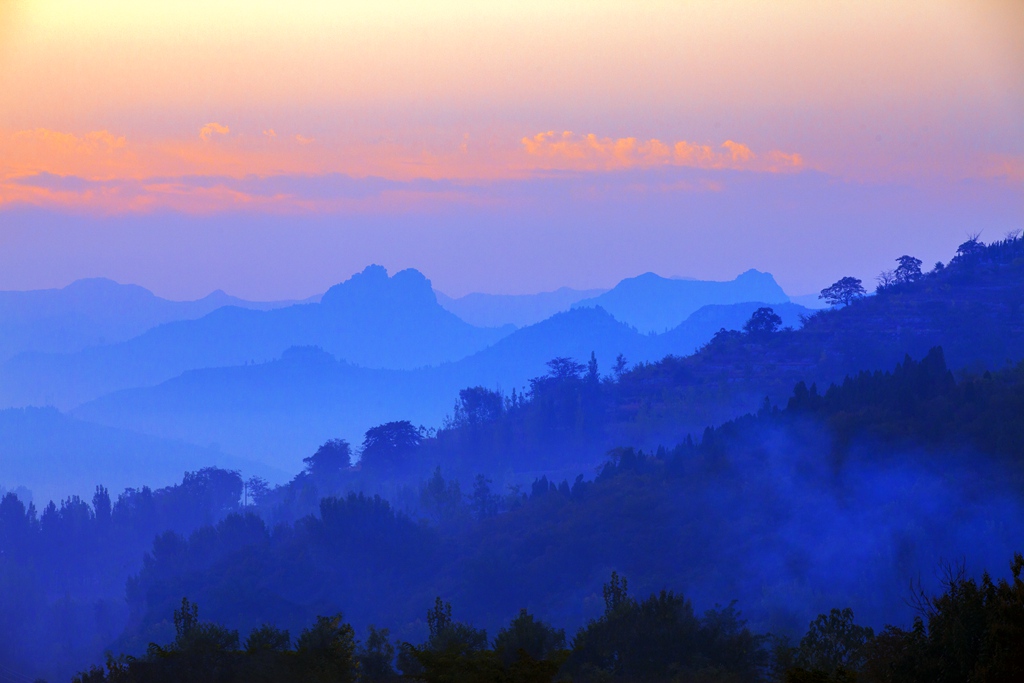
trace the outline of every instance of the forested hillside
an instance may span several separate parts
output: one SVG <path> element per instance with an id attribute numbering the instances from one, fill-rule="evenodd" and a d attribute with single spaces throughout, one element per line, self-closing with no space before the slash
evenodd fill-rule
<path id="1" fill-rule="evenodd" d="M 367 435 L 362 461 L 352 467 L 347 444 L 330 443 L 309 458 L 308 469 L 287 486 L 272 491 L 225 471 L 207 470 L 164 492 L 127 492 L 114 504 L 101 491 L 92 508 L 77 500 L 36 513 L 5 497 L 2 530 L 5 552 L 5 613 L 23 620 L 26 642 L 10 644 L 9 661 L 31 660 L 43 643 L 57 666 L 92 659 L 123 626 L 115 648 L 137 653 L 175 636 L 168 616 L 187 595 L 212 619 L 245 632 L 265 622 L 298 633 L 319 615 L 343 611 L 362 634 L 369 623 L 388 627 L 398 640 L 425 638 L 422 610 L 439 594 L 454 604 L 465 619 L 492 632 L 523 608 L 571 630 L 602 614 L 601 585 L 613 569 L 629 576 L 639 595 L 673 587 L 703 610 L 734 600 L 755 631 L 798 635 L 814 614 L 849 605 L 866 624 L 908 623 L 914 614 L 904 601 L 909 582 L 923 577 L 925 590 L 940 591 L 932 572 L 941 558 L 964 557 L 972 574 L 982 567 L 1000 567 L 1024 541 L 1019 528 L 1024 432 L 1015 417 L 1024 409 L 1024 365 L 955 380 L 937 348 L 919 362 L 908 359 L 888 373 L 862 373 L 826 390 L 798 384 L 788 400 L 655 452 L 624 447 L 610 452 L 595 478 L 588 469 L 556 482 L 543 476 L 522 489 L 500 489 L 486 473 L 464 485 L 445 470 L 494 417 L 481 408 L 425 439 L 407 424 L 384 425 Z M 128 614 L 118 612 L 116 586 L 95 582 L 132 566 L 131 555 L 149 549 L 140 573 L 128 582 Z M 346 491 L 377 488 L 411 464 L 434 474 L 390 489 L 394 502 Z M 541 414 L 539 398 L 526 397 L 519 408 Z M 61 572 L 32 574 L 29 567 L 59 567 Z M 61 630 L 47 625 L 53 618 L 76 626 Z M 107 613 L 104 631 L 91 622 Z M 151 547 L 147 538 L 167 528 Z M 82 632 L 107 634 L 81 640 Z"/>

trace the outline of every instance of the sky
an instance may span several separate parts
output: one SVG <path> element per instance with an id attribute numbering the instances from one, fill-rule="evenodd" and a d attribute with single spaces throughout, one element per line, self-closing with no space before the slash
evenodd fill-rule
<path id="1" fill-rule="evenodd" d="M 216 289 L 255 299 L 305 298 L 371 264 L 421 269 L 444 293 L 524 293 L 565 287 L 607 287 L 646 270 L 669 276 L 728 279 L 751 267 L 772 272 L 790 294 L 814 292 L 846 274 L 872 280 L 904 252 L 926 261 L 946 260 L 971 233 L 992 240 L 1024 226 L 1024 3 L 1013 0 L 764 0 L 473 2 L 394 0 L 337 2 L 0 0 L 0 289 L 59 287 L 81 277 L 102 276 L 143 285 L 170 298 L 195 298 Z"/>

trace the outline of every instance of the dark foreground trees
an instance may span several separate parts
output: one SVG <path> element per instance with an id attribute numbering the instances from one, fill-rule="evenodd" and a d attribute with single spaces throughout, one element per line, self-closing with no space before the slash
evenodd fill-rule
<path id="1" fill-rule="evenodd" d="M 604 588 L 605 613 L 579 630 L 573 642 L 573 649 L 565 668 L 573 680 L 667 681 L 671 680 L 746 681 L 758 680 L 760 670 L 768 661 L 762 645 L 765 638 L 751 634 L 732 605 L 708 611 L 702 618 L 695 614 L 691 603 L 680 595 L 665 590 L 640 602 L 627 594 L 627 581 L 613 572 L 611 580 Z"/>
<path id="2" fill-rule="evenodd" d="M 288 633 L 267 625 L 254 629 L 246 641 L 244 649 L 240 648 L 238 632 L 199 619 L 197 606 L 183 598 L 181 608 L 174 612 L 176 639 L 165 647 L 150 643 L 144 657 L 109 657 L 105 669 L 97 666 L 75 678 L 73 683 L 243 683 L 287 683 L 294 680 L 315 683 L 353 683 L 358 671 L 354 631 L 339 615 L 318 618 L 312 626 L 301 633 L 292 650 Z"/>
<path id="3" fill-rule="evenodd" d="M 943 595 L 917 597 L 918 616 L 909 630 L 889 625 L 879 634 L 856 623 L 851 609 L 835 609 L 816 618 L 796 647 L 776 637 L 751 633 L 732 604 L 697 615 L 687 598 L 666 590 L 639 601 L 628 594 L 626 580 L 614 573 L 603 589 L 605 612 L 579 630 L 567 650 L 564 632 L 538 620 L 524 610 L 489 643 L 485 632 L 453 619 L 451 605 L 439 598 L 427 614 L 430 636 L 420 646 L 404 643 L 396 650 L 386 629 L 369 628 L 365 643 L 356 643 L 353 628 L 339 616 L 322 617 L 302 632 L 292 648 L 289 633 L 267 625 L 255 628 L 241 647 L 238 632 L 199 619 L 198 608 L 185 598 L 174 614 L 175 641 L 163 647 L 151 643 L 144 657 L 109 657 L 106 667 L 96 667 L 76 677 L 74 683 L 176 683 L 295 682 L 332 683 L 419 681 L 426 683 L 549 683 L 555 681 L 675 682 L 904 683 L 1020 682 L 1024 677 L 1024 560 L 1018 553 L 1011 564 L 1012 579 L 994 581 L 986 572 L 979 582 L 960 571 L 948 571 Z"/>

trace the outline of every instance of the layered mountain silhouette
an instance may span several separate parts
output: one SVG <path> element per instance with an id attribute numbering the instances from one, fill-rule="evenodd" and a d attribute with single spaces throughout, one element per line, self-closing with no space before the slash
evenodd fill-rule
<path id="1" fill-rule="evenodd" d="M 595 297 L 607 291 L 603 289 L 576 290 L 565 286 L 554 291 L 519 295 L 502 295 L 473 293 L 454 299 L 437 291 L 438 302 L 445 308 L 471 324 L 488 327 L 497 327 L 510 324 L 520 327 L 531 325 L 542 321 L 557 313 L 567 310 L 574 304 L 582 300 Z"/>
<path id="2" fill-rule="evenodd" d="M 77 495 L 89 501 L 97 484 L 103 483 L 115 495 L 127 487 L 161 487 L 180 481 L 183 473 L 214 465 L 242 471 L 246 476 L 258 475 L 278 482 L 286 476 L 272 467 L 228 454 L 215 447 L 202 447 L 187 443 L 84 422 L 49 407 L 0 410 L 0 440 L 3 466 L 0 470 L 0 485 L 8 487 L 23 485 L 31 491 L 37 507 L 41 508 L 50 500 L 60 501 L 70 495 Z"/>
<path id="3" fill-rule="evenodd" d="M 372 266 L 328 290 L 317 303 L 298 304 L 266 311 L 226 305 L 196 320 L 183 320 L 161 325 L 125 342 L 89 348 L 71 354 L 23 353 L 0 366 L 0 406 L 49 405 L 65 408 L 119 389 L 157 384 L 192 369 L 228 366 L 275 359 L 291 346 L 315 345 L 338 357 L 361 366 L 383 368 L 414 368 L 458 359 L 484 348 L 512 330 L 474 327 L 438 305 L 429 281 L 416 270 L 404 270 L 390 277 L 382 266 Z"/>
<path id="4" fill-rule="evenodd" d="M 0 362 L 23 352 L 67 353 L 98 345 L 111 344 L 125 341 L 161 324 L 179 320 L 197 319 L 223 306 L 235 306 L 248 309 L 267 310 L 289 305 L 296 302 L 255 302 L 232 297 L 219 290 L 201 299 L 193 301 L 173 301 L 159 297 L 143 287 L 121 284 L 104 278 L 78 280 L 61 289 L 21 291 L 0 291 Z"/>
<path id="5" fill-rule="evenodd" d="M 803 319 L 814 312 L 810 309 L 794 303 L 766 303 L 757 301 L 731 304 L 713 304 L 702 307 L 685 319 L 683 323 L 656 337 L 655 344 L 657 359 L 667 355 L 685 356 L 699 351 L 700 347 L 707 343 L 721 330 L 741 330 L 756 310 L 763 307 L 771 308 L 781 318 L 783 327 L 799 328 L 803 323 Z"/>
<path id="6" fill-rule="evenodd" d="M 642 332 L 660 333 L 676 327 L 698 309 L 711 304 L 721 305 L 754 302 L 783 303 L 791 301 L 770 274 L 751 269 L 729 281 L 708 281 L 662 277 L 653 273 L 647 273 L 620 281 L 612 290 L 578 290 L 564 287 L 554 291 L 523 295 L 499 295 L 475 293 L 454 299 L 438 293 L 438 303 L 466 321 L 479 326 L 496 326 L 511 324 L 521 327 L 534 324 L 571 307 L 602 307 L 620 321 L 633 326 Z"/>
<path id="7" fill-rule="evenodd" d="M 977 257 L 854 302 L 847 308 L 818 312 L 798 326 L 807 311 L 792 303 L 776 306 L 786 322 L 800 328 L 762 336 L 734 332 L 716 336 L 717 329 L 740 327 L 759 303 L 704 307 L 665 335 L 642 334 L 601 308 L 576 308 L 520 330 L 459 361 L 413 371 L 386 371 L 352 367 L 323 351 L 295 350 L 281 359 L 259 365 L 192 372 L 156 387 L 121 392 L 82 406 L 76 414 L 85 419 L 174 438 L 235 444 L 241 451 L 287 469 L 328 437 L 342 436 L 358 444 L 366 427 L 401 418 L 436 427 L 450 411 L 460 389 L 477 384 L 509 394 L 547 371 L 545 362 L 558 355 L 586 362 L 592 350 L 604 375 L 621 352 L 631 364 L 646 363 L 628 381 L 664 388 L 655 394 L 664 405 L 630 405 L 629 410 L 643 410 L 668 427 L 674 440 L 760 407 L 766 396 L 775 402 L 785 401 L 798 381 L 824 386 L 851 373 L 892 367 L 907 355 L 922 357 L 932 346 L 943 346 L 951 368 L 997 367 L 1009 360 L 1019 360 L 1024 343 L 1024 270 L 993 248 L 994 257 Z M 649 436 L 658 437 L 658 429 L 651 427 Z"/>
<path id="8" fill-rule="evenodd" d="M 450 412 L 461 388 L 480 385 L 495 389 L 522 391 L 530 378 L 545 374 L 547 361 L 556 356 L 586 357 L 593 351 L 607 370 L 619 352 L 630 354 L 637 360 L 651 359 L 649 339 L 599 309 L 581 309 L 558 314 L 541 323 L 517 331 L 488 348 L 456 362 L 415 370 L 370 369 L 349 364 L 321 348 L 294 347 L 274 361 L 252 365 L 190 371 L 155 387 L 130 389 L 96 399 L 75 410 L 73 414 L 87 420 L 200 443 L 232 443 L 238 451 L 292 470 L 324 440 L 342 435 L 357 444 L 367 428 L 387 421 L 407 419 L 416 424 L 438 426 Z"/>
<path id="9" fill-rule="evenodd" d="M 702 308 L 676 329 L 663 335 L 643 335 L 600 308 L 573 309 L 512 333 L 489 347 L 456 362 L 410 371 L 357 368 L 318 348 L 290 348 L 280 359 L 254 365 L 191 371 L 154 387 L 131 389 L 105 396 L 79 407 L 74 414 L 85 419 L 170 438 L 233 444 L 237 451 L 285 469 L 297 469 L 299 461 L 327 439 L 342 436 L 357 444 L 367 428 L 387 421 L 407 419 L 418 425 L 438 426 L 450 412 L 460 389 L 478 385 L 508 393 L 527 390 L 531 378 L 545 375 L 552 357 L 569 357 L 585 363 L 594 352 L 601 374 L 609 375 L 619 353 L 631 364 L 656 361 L 667 354 L 687 355 L 724 327 L 737 330 L 762 303 Z M 808 310 L 788 303 L 779 308 L 785 322 L 799 325 L 799 315 Z"/>
<path id="10" fill-rule="evenodd" d="M 635 327 L 642 332 L 661 333 L 677 326 L 698 309 L 709 304 L 729 304 L 749 302 L 786 303 L 789 298 L 770 274 L 751 269 L 737 276 L 734 280 L 722 282 L 665 278 L 650 272 L 623 280 L 612 289 L 598 296 L 581 300 L 574 305 L 578 307 L 601 306 L 619 320 Z"/>
<path id="11" fill-rule="evenodd" d="M 381 266 L 371 266 L 329 290 L 318 301 L 265 310 L 226 305 L 199 318 L 163 323 L 129 340 L 67 353 L 22 353 L 0 365 L 0 406 L 53 405 L 82 419 L 120 429 L 198 444 L 222 443 L 230 452 L 289 470 L 299 469 L 301 460 L 326 439 L 341 436 L 358 443 L 367 428 L 391 420 L 408 419 L 419 425 L 438 426 L 450 412 L 460 389 L 478 385 L 506 392 L 526 390 L 530 379 L 546 374 L 549 359 L 566 356 L 585 363 L 594 352 L 602 374 L 608 374 L 620 353 L 632 364 L 654 362 L 667 355 L 690 355 L 722 329 L 740 329 L 755 309 L 769 304 L 758 301 L 702 306 L 665 334 L 645 334 L 600 306 L 576 306 L 516 331 L 510 323 L 498 329 L 473 326 L 442 307 L 429 281 L 415 269 L 390 275 Z M 657 301 L 643 301 L 642 293 L 675 292 L 676 310 L 686 310 L 679 284 L 694 298 L 704 292 L 719 299 L 753 290 L 773 292 L 778 288 L 769 274 L 747 273 L 731 283 L 703 283 L 642 276 L 620 284 L 635 312 L 656 308 Z M 506 303 L 519 322 L 551 306 L 566 307 L 586 292 L 565 289 L 526 298 L 475 298 L 484 313 Z M 775 305 L 786 326 L 800 326 L 800 316 L 810 311 L 794 304 Z"/>

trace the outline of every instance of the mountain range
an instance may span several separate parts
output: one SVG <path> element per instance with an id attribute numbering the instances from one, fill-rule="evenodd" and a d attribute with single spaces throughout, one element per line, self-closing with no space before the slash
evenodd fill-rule
<path id="1" fill-rule="evenodd" d="M 128 341 L 63 354 L 31 352 L 18 355 L 0 366 L 0 406 L 52 405 L 65 409 L 119 389 L 154 385 L 192 369 L 229 366 L 277 359 L 288 347 L 314 345 L 352 363 L 366 367 L 407 369 L 456 360 L 492 344 L 514 328 L 481 328 L 470 325 L 438 305 L 429 281 L 416 270 L 404 270 L 390 277 L 381 266 L 371 266 L 346 281 L 329 289 L 317 303 L 298 304 L 265 311 L 226 305 L 196 320 L 181 320 L 160 325 Z"/>
<path id="2" fill-rule="evenodd" d="M 790 299 L 770 274 L 751 269 L 731 280 L 723 282 L 665 278 L 650 272 L 623 280 L 610 290 L 592 298 L 583 299 L 575 303 L 575 307 L 601 306 L 619 320 L 635 327 L 642 332 L 660 333 L 676 327 L 703 306 L 711 304 L 732 304 L 748 302 L 787 303 Z"/>
<path id="3" fill-rule="evenodd" d="M 357 444 L 366 428 L 388 421 L 407 419 L 418 425 L 439 426 L 449 414 L 460 389 L 478 385 L 506 393 L 526 391 L 529 379 L 547 373 L 546 362 L 557 356 L 586 361 L 593 352 L 603 374 L 608 374 L 620 353 L 632 364 L 656 361 L 669 354 L 688 355 L 711 338 L 720 328 L 738 329 L 762 303 L 702 307 L 680 326 L 662 335 L 644 335 L 599 308 L 575 308 L 513 333 L 477 353 L 454 362 L 415 370 L 368 369 L 351 365 L 316 347 L 294 347 L 274 361 L 250 365 L 193 370 L 153 387 L 135 388 L 113 393 L 80 406 L 72 412 L 80 418 L 173 439 L 230 444 L 238 452 L 283 469 L 297 469 L 299 461 L 327 439 L 342 436 Z M 799 325 L 799 316 L 810 312 L 791 303 L 777 307 L 785 324 Z"/>
<path id="4" fill-rule="evenodd" d="M 159 297 L 140 286 L 120 284 L 106 278 L 94 278 L 75 281 L 64 288 L 26 291 L 0 291 L 0 362 L 23 352 L 72 353 L 88 347 L 125 341 L 161 324 L 175 321 L 196 319 L 222 307 L 229 306 L 258 310 L 267 310 L 292 305 L 295 301 L 255 302 L 232 297 L 219 290 L 195 301 L 173 301 Z"/>
<path id="5" fill-rule="evenodd" d="M 511 322 L 499 327 L 479 327 L 465 322 L 442 306 L 428 279 L 413 269 L 389 275 L 381 266 L 372 266 L 328 290 L 317 302 L 249 309 L 233 303 L 196 318 L 164 322 L 130 339 L 64 353 L 33 351 L 21 353 L 0 365 L 0 407 L 54 405 L 78 420 L 203 448 L 219 443 L 233 455 L 292 472 L 324 440 L 340 436 L 358 444 L 365 429 L 389 420 L 408 419 L 427 426 L 440 426 L 461 389 L 470 386 L 524 392 L 530 379 L 547 373 L 546 361 L 564 356 L 585 362 L 593 352 L 606 375 L 621 353 L 630 364 L 653 362 L 668 354 L 689 355 L 721 329 L 738 329 L 763 302 L 702 305 L 664 334 L 646 334 L 599 306 L 572 306 L 571 299 L 590 293 L 568 290 L 521 298 L 519 313 L 557 305 L 567 309 L 517 331 Z M 701 290 L 721 299 L 748 291 L 766 292 L 773 298 L 785 297 L 770 275 L 750 271 L 730 283 L 704 283 L 643 276 L 623 284 L 620 293 L 606 300 L 630 320 L 640 320 L 657 305 L 644 299 L 643 293 L 670 298 L 678 311 L 687 311 Z M 793 303 L 774 304 L 785 325 L 797 327 L 810 311 Z M 500 309 L 502 299 L 475 300 Z M 85 310 L 102 309 L 102 302 L 87 302 Z M 1 485 L 22 483 L 3 479 Z"/>
<path id="6" fill-rule="evenodd" d="M 253 458 L 284 469 L 296 469 L 298 461 L 328 438 L 343 437 L 358 445 L 365 428 L 391 420 L 410 419 L 413 423 L 437 427 L 452 410 L 460 389 L 478 385 L 504 392 L 524 391 L 529 379 L 547 373 L 546 361 L 562 355 L 585 363 L 593 351 L 601 373 L 606 375 L 620 353 L 634 369 L 625 380 L 622 415 L 645 414 L 644 448 L 673 442 L 761 406 L 765 399 L 784 402 L 798 382 L 823 386 L 856 372 L 891 367 L 909 354 L 921 358 L 932 346 L 943 346 L 951 368 L 994 368 L 1019 359 L 1024 344 L 1023 271 L 1012 262 L 994 262 L 974 266 L 958 265 L 859 300 L 844 308 L 812 314 L 794 304 L 775 305 L 791 330 L 760 337 L 734 331 L 716 335 L 722 328 L 736 330 L 761 303 L 705 306 L 676 328 L 660 335 L 642 334 L 601 308 L 576 308 L 510 334 L 492 345 L 458 361 L 414 370 L 376 370 L 353 366 L 318 348 L 294 348 L 280 358 L 263 364 L 191 371 L 160 385 L 111 394 L 76 408 L 78 418 L 131 430 L 199 443 L 222 442 Z M 633 382 L 644 389 L 644 400 L 631 401 L 628 389 Z M 663 392 L 650 392 L 651 386 L 664 386 Z"/>

